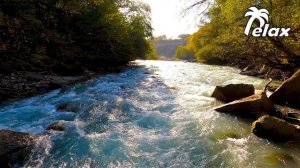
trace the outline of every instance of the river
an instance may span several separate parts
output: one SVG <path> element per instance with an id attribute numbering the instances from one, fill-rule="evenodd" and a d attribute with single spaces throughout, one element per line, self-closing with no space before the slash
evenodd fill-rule
<path id="1" fill-rule="evenodd" d="M 254 136 L 251 132 L 251 123 L 228 115 L 217 113 L 212 109 L 222 104 L 210 96 L 216 85 L 236 83 L 247 83 L 254 84 L 257 89 L 262 89 L 267 81 L 257 78 L 239 75 L 239 70 L 229 67 L 212 66 L 192 63 L 159 61 L 137 61 L 129 68 L 120 73 L 105 75 L 71 87 L 54 91 L 50 93 L 10 103 L 0 107 L 0 129 L 8 129 L 25 132 L 37 135 L 42 135 L 37 143 L 32 155 L 25 167 L 139 167 L 143 168 L 152 167 L 236 167 L 296 167 L 300 162 L 299 148 L 292 145 L 275 144 Z M 79 113 L 56 112 L 56 106 L 64 102 L 71 102 L 77 104 L 80 108 Z M 56 121 L 63 121 L 66 125 L 65 132 L 52 132 L 48 135 L 42 134 L 48 125 Z"/>

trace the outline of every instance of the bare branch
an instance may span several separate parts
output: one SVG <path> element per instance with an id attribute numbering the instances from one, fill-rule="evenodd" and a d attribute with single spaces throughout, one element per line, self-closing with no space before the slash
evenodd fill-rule
<path id="1" fill-rule="evenodd" d="M 183 11 L 183 15 L 187 15 L 189 13 L 194 9 L 198 8 L 198 7 L 200 8 L 204 6 L 205 6 L 205 10 L 204 8 L 201 12 L 200 11 L 198 15 L 200 16 L 209 8 L 211 3 L 209 2 L 212 0 L 196 0 L 191 4 L 187 6 L 189 7 L 186 7 Z"/>

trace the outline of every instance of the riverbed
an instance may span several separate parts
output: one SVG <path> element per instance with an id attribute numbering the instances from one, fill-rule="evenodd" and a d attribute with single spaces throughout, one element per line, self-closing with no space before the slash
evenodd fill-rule
<path id="1" fill-rule="evenodd" d="M 257 90 L 262 89 L 268 81 L 252 77 L 240 75 L 238 69 L 221 66 L 214 66 L 192 63 L 164 61 L 135 61 L 129 68 L 120 73 L 115 73 L 92 79 L 83 83 L 67 88 L 56 90 L 50 93 L 10 103 L 0 107 L 0 129 L 7 129 L 41 135 L 30 158 L 25 167 L 166 167 L 250 167 L 298 167 L 300 163 L 300 148 L 292 144 L 276 144 L 257 137 L 251 133 L 251 122 L 228 115 L 217 113 L 213 109 L 222 104 L 210 96 L 216 86 L 234 83 L 244 83 L 253 84 Z M 56 106 L 62 103 L 72 103 L 79 106 L 79 113 L 56 112 Z M 49 132 L 45 135 L 45 130 L 48 125 L 60 120 L 66 124 L 65 132 Z"/>

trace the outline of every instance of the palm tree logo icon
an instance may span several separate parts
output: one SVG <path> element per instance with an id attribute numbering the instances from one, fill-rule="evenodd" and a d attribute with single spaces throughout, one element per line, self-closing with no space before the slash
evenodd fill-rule
<path id="1" fill-rule="evenodd" d="M 247 24 L 246 28 L 244 32 L 247 35 L 249 35 L 250 30 L 253 23 L 256 19 L 258 20 L 260 24 L 260 28 L 262 28 L 269 20 L 269 14 L 268 10 L 264 9 L 258 9 L 255 7 L 250 7 L 249 9 L 250 11 L 245 14 L 245 18 L 246 17 L 250 16 L 250 18 Z"/>

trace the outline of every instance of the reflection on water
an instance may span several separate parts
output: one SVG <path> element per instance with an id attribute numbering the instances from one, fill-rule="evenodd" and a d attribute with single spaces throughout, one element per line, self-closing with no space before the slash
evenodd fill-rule
<path id="1" fill-rule="evenodd" d="M 239 75 L 237 70 L 233 68 L 178 62 L 146 61 L 135 61 L 137 65 L 121 73 L 108 75 L 94 79 L 65 90 L 58 90 L 48 94 L 16 102 L 0 107 L 0 129 L 9 129 L 42 135 L 26 167 L 181 167 L 296 167 L 300 162 L 299 148 L 292 145 L 277 145 L 256 137 L 251 134 L 249 123 L 227 115 L 217 113 L 211 109 L 221 104 L 209 96 L 216 85 L 235 83 L 247 83 L 254 84 L 257 89 L 261 89 L 267 81 Z M 70 102 L 78 104 L 81 112 L 75 113 L 56 112 L 55 107 L 62 102 Z M 50 135 L 43 135 L 45 128 L 54 121 L 64 121 L 66 125 L 65 133 L 54 132 Z"/>

